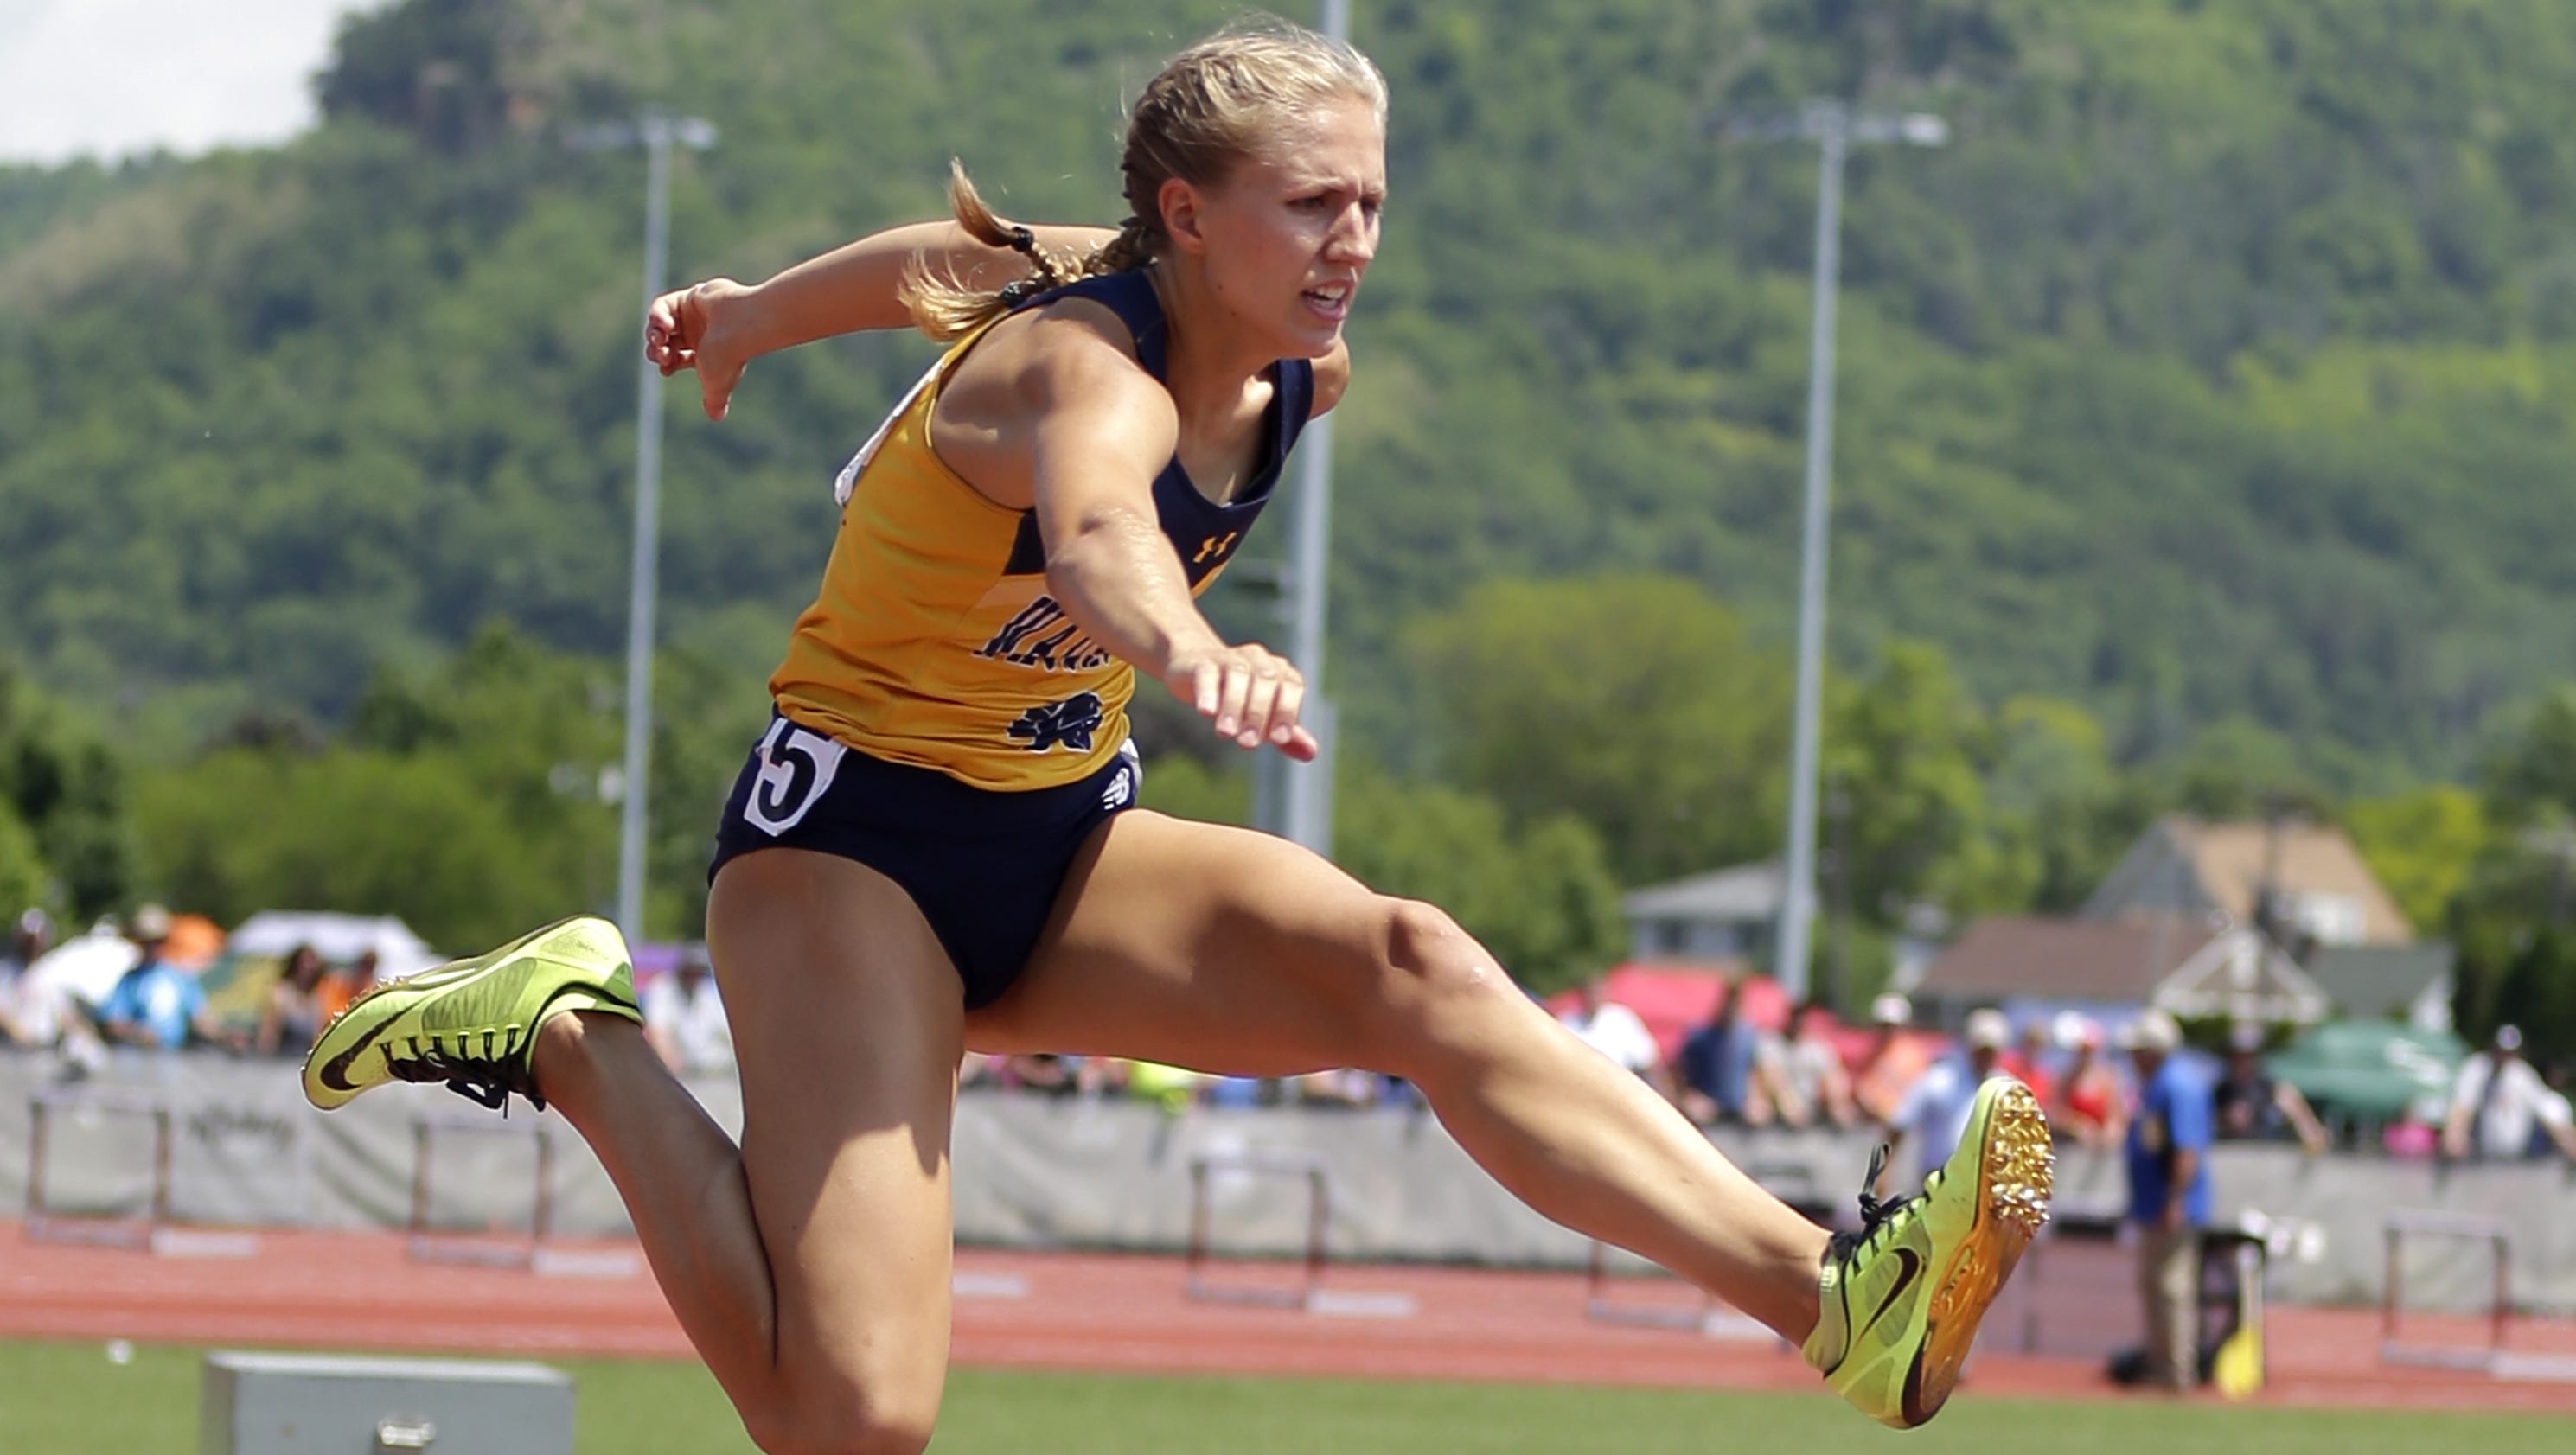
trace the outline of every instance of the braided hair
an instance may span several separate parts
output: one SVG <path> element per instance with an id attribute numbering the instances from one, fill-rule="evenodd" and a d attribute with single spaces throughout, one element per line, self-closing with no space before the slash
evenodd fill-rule
<path id="1" fill-rule="evenodd" d="M 937 278 L 917 259 L 905 275 L 902 296 L 921 331 L 946 343 L 1040 294 L 1082 278 L 1148 267 L 1168 245 L 1158 201 L 1163 183 L 1174 178 L 1212 187 L 1286 121 L 1334 99 L 1354 97 L 1371 103 L 1382 126 L 1388 105 L 1384 80 L 1371 62 L 1348 44 L 1274 18 L 1258 17 L 1234 24 L 1180 53 L 1146 86 L 1132 110 L 1121 161 L 1122 189 L 1129 211 L 1115 236 L 1085 256 L 1074 257 L 1043 246 L 1029 228 L 991 211 L 960 164 L 952 159 L 949 198 L 953 216 L 968 235 L 985 244 L 1019 252 L 1029 263 L 1029 274 L 993 291 L 968 288 L 953 278 Z"/>

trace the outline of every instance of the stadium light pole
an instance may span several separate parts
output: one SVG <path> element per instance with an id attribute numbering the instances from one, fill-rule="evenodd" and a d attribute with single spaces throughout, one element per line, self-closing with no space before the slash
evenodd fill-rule
<path id="1" fill-rule="evenodd" d="M 1291 638 L 1290 657 L 1310 684 L 1301 719 L 1320 743 L 1316 759 L 1308 764 L 1279 757 L 1281 826 L 1285 837 L 1327 858 L 1331 857 L 1334 748 L 1337 737 L 1334 705 L 1323 693 L 1333 431 L 1331 414 L 1311 420 L 1299 442 L 1299 469 L 1292 527 L 1286 616 Z M 1320 0 L 1319 30 L 1332 41 L 1348 41 L 1349 0 Z"/>
<path id="2" fill-rule="evenodd" d="M 1815 911 L 1815 864 L 1821 692 L 1840 217 L 1845 158 L 1852 144 L 1893 143 L 1936 148 L 1948 140 L 1947 122 L 1935 115 L 1855 112 L 1838 99 L 1817 99 L 1787 117 L 1719 119 L 1717 132 L 1728 139 L 1815 141 L 1820 148 L 1812 319 L 1790 813 L 1774 975 L 1794 1002 L 1807 994 L 1810 933 Z"/>
<path id="3" fill-rule="evenodd" d="M 662 380 L 659 369 L 638 349 L 638 424 L 634 531 L 631 562 L 616 922 L 631 942 L 642 939 L 651 715 L 651 682 L 658 567 L 658 512 Z M 707 120 L 652 111 L 628 121 L 577 129 L 569 140 L 576 151 L 643 146 L 649 160 L 642 301 L 646 311 L 665 286 L 670 156 L 675 145 L 702 152 L 716 144 L 717 129 Z"/>

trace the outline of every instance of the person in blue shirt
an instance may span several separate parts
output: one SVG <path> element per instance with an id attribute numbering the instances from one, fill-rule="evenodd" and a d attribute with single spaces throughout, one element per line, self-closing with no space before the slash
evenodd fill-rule
<path id="1" fill-rule="evenodd" d="M 2139 1230 L 2138 1284 L 2145 1316 L 2146 1380 L 2179 1392 L 2197 1383 L 2196 1349 L 2199 1229 L 2210 1220 L 2211 1196 L 2207 1162 L 2213 1135 L 2213 1096 L 2209 1082 L 2193 1065 L 2174 1054 L 2181 1045 L 2180 1029 L 2169 1013 L 2149 1008 L 2122 1030 L 2121 1039 L 2136 1066 L 2139 1103 L 2126 1135 L 2126 1168 L 2130 1192 L 2128 1218 Z"/>
<path id="2" fill-rule="evenodd" d="M 1990 1077 L 2005 1074 L 2000 1055 L 2010 1039 L 2010 1025 L 2001 1011 L 1983 1007 L 1970 1013 L 1963 1028 L 1961 1054 L 1937 1061 L 1914 1082 L 1885 1126 L 1886 1162 L 1879 1190 L 1883 1196 L 1890 1179 L 1902 1180 L 1897 1171 L 1899 1150 L 1912 1142 L 1918 1176 L 1944 1164 L 1954 1152 L 1973 1111 L 1979 1087 Z"/>
<path id="3" fill-rule="evenodd" d="M 191 1035 L 223 1045 L 238 1046 L 239 1038 L 228 1033 L 209 1013 L 206 998 L 195 977 L 167 962 L 162 953 L 170 932 L 170 914 L 158 905 L 145 904 L 128 921 L 127 936 L 142 952 L 138 963 L 125 972 L 99 1007 L 98 1018 L 102 1031 L 111 1042 L 154 1049 L 177 1049 L 187 1044 Z"/>
<path id="4" fill-rule="evenodd" d="M 1758 1045 L 1756 1028 L 1742 1018 L 1738 988 L 1732 980 L 1723 981 L 1708 1020 L 1691 1030 L 1676 1053 L 1674 1067 L 1677 1103 L 1689 1119 L 1702 1126 L 1769 1120 L 1752 1114 L 1758 1099 L 1752 1095 Z"/>

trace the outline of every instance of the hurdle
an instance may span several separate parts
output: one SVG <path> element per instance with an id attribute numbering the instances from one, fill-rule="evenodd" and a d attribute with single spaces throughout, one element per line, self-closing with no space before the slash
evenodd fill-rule
<path id="1" fill-rule="evenodd" d="M 1707 1338 L 1780 1343 L 1774 1330 L 1703 1291 L 1639 1258 L 1639 1265 L 1654 1272 L 1633 1277 L 1612 1272 L 1613 1245 L 1590 1239 L 1586 1265 L 1585 1316 L 1589 1322 L 1697 1331 Z M 1832 1203 L 1817 1190 L 1812 1171 L 1803 1161 L 1747 1161 L 1745 1173 L 1814 1221 L 1829 1222 Z M 1690 1291 L 1685 1299 L 1622 1299 L 1612 1293 L 1623 1281 L 1684 1287 Z"/>
<path id="2" fill-rule="evenodd" d="M 2505 1347 L 2511 1314 L 2510 1290 L 2511 1226 L 2499 1217 L 2439 1210 L 2399 1209 L 2389 1212 L 2385 1219 L 2386 1259 L 2380 1356 L 2383 1364 L 2493 1371 L 2510 1357 Z M 2412 1236 L 2485 1244 L 2491 1253 L 2492 1291 L 2488 1342 L 2484 1347 L 2429 1344 L 2408 1341 L 2402 1336 L 2404 1244 Z"/>
<path id="3" fill-rule="evenodd" d="M 422 1113 L 413 1117 L 414 1149 L 410 1205 L 405 1244 L 407 1258 L 417 1262 L 538 1269 L 553 1233 L 555 1147 L 543 1123 L 514 1123 L 496 1118 Z M 433 1224 L 432 1213 L 435 1194 L 433 1179 L 434 1151 L 440 1136 L 523 1138 L 533 1145 L 535 1186 L 527 1240 L 497 1240 L 489 1223 L 479 1234 L 440 1229 Z"/>
<path id="4" fill-rule="evenodd" d="M 1295 1309 L 1314 1314 L 1366 1317 L 1407 1317 L 1415 1313 L 1415 1300 L 1409 1293 L 1344 1291 L 1324 1285 L 1331 1204 L 1330 1179 L 1321 1161 L 1305 1154 L 1256 1151 L 1194 1152 L 1189 1161 L 1191 1203 L 1185 1259 L 1184 1295 L 1192 1301 Z M 1293 1286 L 1223 1283 L 1212 1276 L 1214 1176 L 1236 1174 L 1304 1182 L 1306 1190 L 1307 1223 L 1299 1282 Z"/>
<path id="5" fill-rule="evenodd" d="M 1590 1241 L 1586 1267 L 1585 1318 L 1595 1323 L 1695 1331 L 1708 1338 L 1761 1342 L 1777 1341 L 1777 1335 L 1765 1325 L 1690 1284 L 1640 1259 L 1638 1263 L 1652 1272 L 1638 1275 L 1623 1275 L 1612 1272 L 1613 1246 L 1596 1239 Z M 1611 1291 L 1624 1282 L 1684 1288 L 1689 1294 L 1683 1299 L 1616 1298 Z"/>
<path id="6" fill-rule="evenodd" d="M 1330 1212 L 1329 1179 L 1320 1161 L 1304 1155 L 1266 1152 L 1194 1152 L 1189 1163 L 1191 1205 L 1185 1263 L 1185 1295 L 1195 1301 L 1295 1307 L 1305 1305 L 1320 1290 L 1326 1261 L 1326 1234 Z M 1218 1284 L 1208 1275 L 1212 1251 L 1213 1194 L 1210 1181 L 1216 1172 L 1304 1180 L 1309 1196 L 1302 1283 L 1294 1288 Z"/>
<path id="7" fill-rule="evenodd" d="M 30 1096 L 30 1135 L 24 1235 L 29 1240 L 144 1249 L 153 1247 L 156 1233 L 171 1221 L 173 1115 L 168 1104 L 157 1098 L 107 1089 L 74 1090 L 46 1087 Z M 78 1118 L 84 1115 L 147 1119 L 152 1129 L 151 1182 L 146 1208 L 141 1216 L 62 1211 L 52 1205 L 47 1184 L 56 1114 Z"/>

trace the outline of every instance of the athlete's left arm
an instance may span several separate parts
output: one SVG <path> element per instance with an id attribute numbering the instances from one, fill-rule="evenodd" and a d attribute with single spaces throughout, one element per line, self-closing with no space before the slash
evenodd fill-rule
<path id="1" fill-rule="evenodd" d="M 1337 405 L 1349 381 L 1351 367 L 1347 338 L 1337 339 L 1331 352 L 1313 363 L 1314 381 L 1310 418 L 1321 417 Z"/>
<path id="2" fill-rule="evenodd" d="M 667 376 L 688 368 L 698 371 L 707 414 L 721 419 L 743 368 L 757 356 L 844 333 L 911 327 L 915 321 L 900 295 L 904 276 L 917 262 L 932 276 L 953 279 L 968 289 L 997 288 L 1031 273 L 1028 260 L 1013 250 L 980 242 L 952 220 L 889 228 L 790 267 L 754 286 L 721 277 L 663 294 L 648 309 L 645 356 Z M 1117 235 L 1108 228 L 1042 225 L 1031 227 L 1040 246 L 1060 257 L 1085 257 Z"/>

